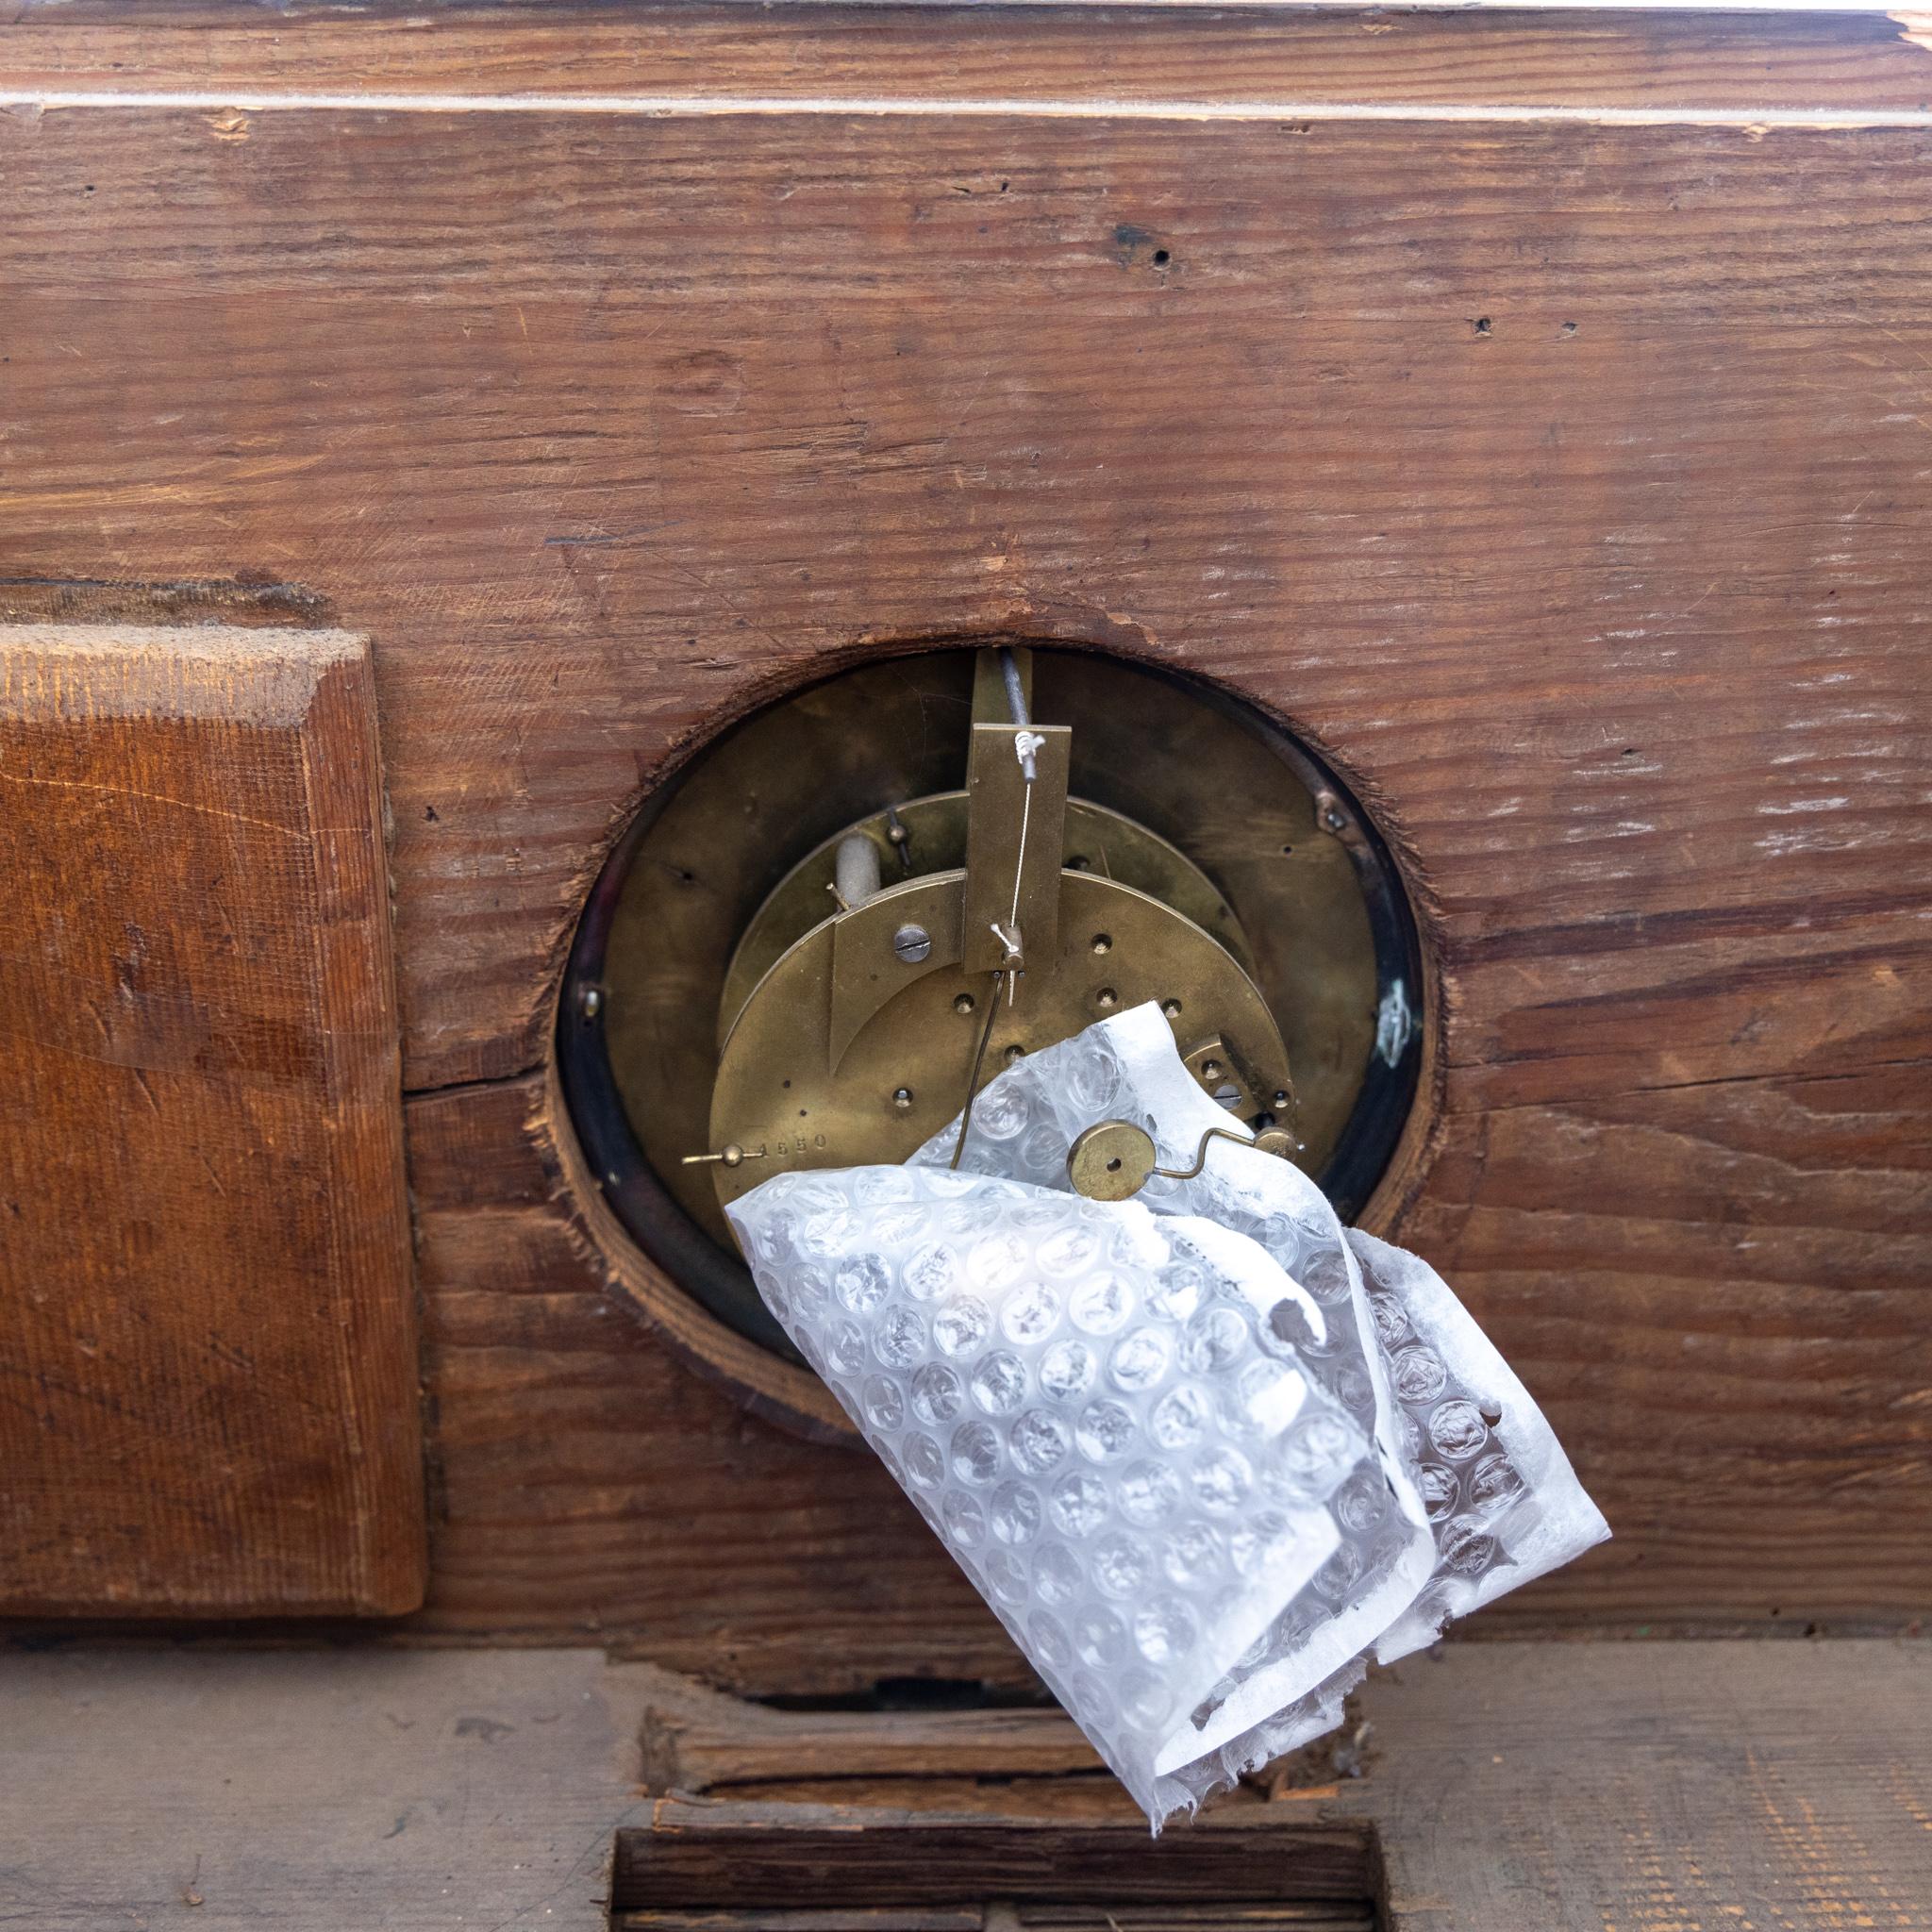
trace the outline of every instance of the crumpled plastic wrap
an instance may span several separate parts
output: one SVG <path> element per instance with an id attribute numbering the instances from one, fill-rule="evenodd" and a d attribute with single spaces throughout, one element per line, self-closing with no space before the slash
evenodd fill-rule
<path id="1" fill-rule="evenodd" d="M 949 1170 L 958 1122 L 903 1166 L 780 1174 L 728 1209 L 763 1299 L 1153 1824 L 1335 1725 L 1370 1657 L 1386 1663 L 1434 1641 L 1444 1623 L 1566 1561 L 1609 1533 L 1528 1394 L 1440 1277 L 1418 1257 L 1343 1226 L 1313 1182 L 1285 1160 L 1218 1138 L 1193 1178 L 1154 1177 L 1132 1201 L 1098 1204 L 1073 1192 L 1066 1159 L 1074 1136 L 1104 1119 L 1128 1119 L 1153 1135 L 1161 1168 L 1192 1168 L 1208 1128 L 1242 1130 L 1191 1077 L 1156 1006 L 1123 1013 L 1006 1070 L 978 1094 L 959 1171 Z"/>

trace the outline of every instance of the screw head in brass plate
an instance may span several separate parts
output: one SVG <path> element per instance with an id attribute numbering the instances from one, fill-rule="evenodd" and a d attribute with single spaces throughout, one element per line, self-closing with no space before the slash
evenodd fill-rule
<path id="1" fill-rule="evenodd" d="M 1089 1199 L 1106 1202 L 1124 1201 L 1138 1193 L 1157 1169 L 1157 1145 L 1143 1128 L 1124 1120 L 1108 1120 L 1083 1130 L 1074 1141 L 1068 1156 L 1068 1175 L 1076 1191 Z"/>

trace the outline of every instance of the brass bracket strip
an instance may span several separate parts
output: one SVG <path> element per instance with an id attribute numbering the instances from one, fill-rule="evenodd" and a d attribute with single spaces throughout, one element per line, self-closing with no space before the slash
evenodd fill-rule
<path id="1" fill-rule="evenodd" d="M 1009 966 L 1012 948 L 1001 935 L 1017 926 L 1024 955 L 1053 960 L 1058 951 L 1058 908 L 1072 732 L 1068 726 L 976 724 L 972 728 L 968 775 L 968 824 L 962 961 L 967 973 L 991 973 Z M 1028 785 L 1017 741 L 1024 736 L 1033 756 L 1036 778 Z"/>

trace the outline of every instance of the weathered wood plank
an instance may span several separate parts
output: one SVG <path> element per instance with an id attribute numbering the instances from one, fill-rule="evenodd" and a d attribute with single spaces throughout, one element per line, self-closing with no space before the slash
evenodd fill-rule
<path id="1" fill-rule="evenodd" d="M 990 1923 L 1052 1932 L 1377 1932 L 1372 1905 L 1334 1901 L 1141 1907 L 1019 1907 L 996 1900 L 988 1907 L 863 1907 L 825 1910 L 685 1911 L 650 1909 L 621 1910 L 612 1917 L 612 1932 L 984 1932 Z"/>
<path id="2" fill-rule="evenodd" d="M 1406 1232 L 1447 1271 L 1544 1405 L 1618 1533 L 1611 1545 L 1483 1612 L 1469 1635 L 1672 1626 L 1722 1631 L 1898 1628 L 1921 1617 L 1928 1594 L 1919 1304 L 1927 1258 L 1910 1132 L 1925 1082 L 1913 1069 L 1819 1083 L 1739 1082 L 1458 1115 Z M 596 1629 L 673 1667 L 757 1692 L 862 1690 L 878 1676 L 929 1674 L 1027 1682 L 1019 1656 L 880 1469 L 742 1414 L 729 1391 L 681 1368 L 629 1314 L 550 1194 L 544 1161 L 516 1132 L 543 1104 L 534 1081 L 416 1099 L 410 1116 L 443 1514 L 425 1627 L 455 1631 Z"/>
<path id="3" fill-rule="evenodd" d="M 947 1809 L 970 1781 L 936 1775 L 908 1807 L 690 1802 L 641 1794 L 637 1725 L 665 1675 L 586 1652 L 86 1652 L 8 1657 L 0 1668 L 0 1736 L 31 1775 L 0 1780 L 0 1910 L 53 1932 L 130 1922 L 219 1932 L 273 1923 L 297 1932 L 534 1924 L 601 1929 L 619 1841 L 625 1888 L 663 1875 L 636 1925 L 686 1932 L 734 1923 L 785 1932 L 971 1932 L 991 1890 L 908 1909 L 881 1837 L 927 1844 L 908 1862 L 922 1897 L 970 1873 L 1003 1883 L 1023 1924 L 1101 1932 L 1109 1909 L 1124 1932 L 1176 1932 L 1205 1902 L 1184 1874 L 1239 1899 L 1224 1924 L 1252 1932 L 1284 1922 L 1294 1898 L 1338 1875 L 1336 1847 L 1373 1840 L 1385 1872 L 1386 1932 L 1601 1932 L 1606 1923 L 1701 1932 L 1848 1932 L 1864 1922 L 1909 1932 L 1932 1923 L 1932 1846 L 1924 1781 L 1932 1752 L 1932 1659 L 1922 1645 L 1849 1641 L 1804 1645 L 1691 1643 L 1463 1645 L 1371 1679 L 1362 1699 L 1373 1728 L 1360 1776 L 1261 1803 L 1246 1793 L 1149 1846 L 1142 1824 L 1074 1822 L 1049 1779 L 1005 1787 L 1006 1816 L 965 1819 Z M 1100 1847 L 1086 1897 L 1039 1847 Z M 1043 1889 L 1065 1904 L 1024 1903 Z"/>
<path id="4" fill-rule="evenodd" d="M 746 1910 L 783 1903 L 806 1878 L 819 1897 L 850 1905 L 927 1907 L 975 1899 L 1091 1907 L 1114 1902 L 1186 1907 L 1212 1899 L 1231 1901 L 1361 1899 L 1371 1891 L 1373 1837 L 1357 1823 L 1236 1808 L 1216 1829 L 1169 1831 L 1151 1840 L 1143 1817 L 1106 1824 L 872 1811 L 852 1807 L 724 1804 L 700 1807 L 672 1803 L 660 1808 L 650 1824 L 620 1831 L 612 1880 L 615 1906 Z"/>
<path id="5" fill-rule="evenodd" d="M 650 1695 L 643 1736 L 644 1779 L 655 1790 L 702 1794 L 746 1783 L 806 1782 L 820 1778 L 1017 1777 L 1103 1771 L 1100 1758 L 1071 1719 L 1056 1706 L 894 1711 L 774 1710 L 711 1690 L 667 1672 Z"/>
<path id="6" fill-rule="evenodd" d="M 1117 647 L 1243 690 L 1320 743 L 1391 829 L 1423 906 L 1441 996 L 1437 1137 L 1376 1219 L 1442 1264 L 1544 1401 L 1620 1534 L 1607 1549 L 1491 1613 L 1484 1624 L 1900 1627 L 1932 1599 L 1926 1258 L 1932 873 L 1924 443 L 1932 299 L 1924 131 L 1612 125 L 1574 118 L 1133 120 L 1097 99 L 1103 73 L 1141 98 L 1374 77 L 1425 104 L 1534 103 L 1574 50 L 1570 103 L 1793 104 L 1812 49 L 1820 101 L 1901 107 L 1929 57 L 1895 25 L 1141 14 L 1113 33 L 1038 15 L 737 13 L 574 15 L 501 35 L 495 16 L 257 22 L 229 47 L 161 29 L 145 54 L 63 8 L 0 33 L 0 63 L 132 58 L 156 86 L 208 73 L 443 86 L 475 55 L 478 90 L 592 84 L 564 37 L 619 35 L 636 85 L 748 87 L 864 88 L 924 45 L 874 112 L 537 113 L 481 99 L 433 110 L 66 108 L 0 117 L 11 331 L 0 377 L 12 474 L 0 598 L 35 609 L 88 580 L 267 579 L 375 636 L 393 807 L 408 1080 L 424 1090 L 523 1074 L 541 1061 L 569 925 L 618 819 L 696 740 L 771 691 L 883 641 L 1008 632 Z M 589 1628 L 754 1689 L 847 1689 L 883 1672 L 1011 1675 L 1011 1652 L 877 1474 L 751 1422 L 632 1324 L 554 1194 L 536 1087 L 425 1098 L 415 1133 L 441 1495 L 430 1630 L 539 1635 Z M 1091 113 L 948 112 L 944 92 L 1001 81 Z"/>
<path id="7" fill-rule="evenodd" d="M 1552 1928 L 1679 1926 L 1682 1932 L 1847 1932 L 1864 1923 L 1913 1932 L 1932 1925 L 1932 1833 L 1927 1830 L 1926 1766 L 1932 1763 L 1932 1651 L 1916 1643 L 1524 1645 L 1451 1648 L 1439 1662 L 1421 1657 L 1365 1686 L 1361 1705 L 1374 1728 L 1374 1755 L 1365 1777 L 1341 1787 L 1335 1807 L 1375 1822 L 1385 1865 L 1388 1932 L 1552 1932 Z"/>
<path id="8" fill-rule="evenodd" d="M 366 641 L 339 631 L 0 625 L 0 876 L 8 882 L 0 995 L 7 1073 L 0 1084 L 0 1603 L 16 1611 L 175 1614 L 408 1611 L 422 1600 L 424 1507 L 394 995 L 372 679 Z"/>
<path id="9" fill-rule="evenodd" d="M 1543 108 L 1924 109 L 1926 54 L 1907 22 L 1883 13 L 1821 14 L 1492 10 L 1463 14 L 1363 8 L 1108 6 L 1106 27 L 1079 6 L 977 8 L 956 6 L 608 7 L 534 0 L 429 11 L 393 0 L 358 6 L 353 14 L 287 9 L 265 21 L 254 0 L 145 0 L 136 24 L 123 0 L 67 0 L 57 13 L 35 9 L 8 22 L 0 40 L 11 88 L 128 92 L 171 88 L 251 96 L 257 92 L 805 99 L 1284 103 L 1389 106 L 1453 103 Z"/>
<path id="10" fill-rule="evenodd" d="M 1374 1828 L 1385 1932 L 1600 1932 L 1604 1925 L 1840 1932 L 1866 1924 L 1912 1930 L 1932 1925 L 1932 1835 L 1927 1834 L 1926 1765 L 1932 1762 L 1932 1654 L 1922 1645 L 1850 1641 L 1802 1645 L 1689 1643 L 1460 1646 L 1372 1675 L 1359 1698 L 1367 1727 L 1357 1775 L 1259 1804 L 1224 1801 L 1158 1840 L 1200 1860 L 1198 1890 L 1227 1896 L 1315 1896 L 1334 1873 L 1318 1849 L 1321 1830 L 1341 1822 Z M 895 1860 L 882 1845 L 868 1864 L 858 1850 L 917 1824 L 919 1814 L 785 1806 L 777 1784 L 759 1804 L 665 1805 L 620 1836 L 618 1898 L 663 1879 L 662 1905 L 679 1906 L 687 1890 L 751 1905 L 764 1876 L 786 1869 L 776 1845 L 796 1832 L 798 1862 L 835 1887 L 850 1872 L 864 1901 L 926 1898 L 929 1883 L 894 1880 Z M 1053 1819 L 1053 1801 L 1037 1783 L 979 1829 L 997 1858 L 1028 1816 Z M 1122 1831 L 1110 1866 L 1124 1890 L 1148 1872 L 1147 1853 Z M 1004 1874 L 1021 1897 L 1034 1881 L 1068 1897 L 1076 1888 L 1024 1864 Z M 946 1818 L 945 1856 L 974 1860 L 974 1827 Z M 954 1784 L 935 1776 L 924 1802 L 942 1815 Z M 735 1877 L 723 1858 L 745 1851 Z M 1114 1829 L 1083 1825 L 1095 1843 Z M 1084 1904 L 1108 1903 L 1095 1883 Z"/>
<path id="11" fill-rule="evenodd" d="M 1610 973 L 1605 941 L 1680 929 L 1677 979 L 1737 970 L 1728 920 L 1792 973 L 1847 918 L 1911 963 L 1926 858 L 1909 775 L 1925 750 L 1913 653 L 1925 613 L 1920 362 L 1928 343 L 1921 135 L 1590 129 L 1035 125 L 995 179 L 977 120 L 720 116 L 713 121 L 276 113 L 233 142 L 196 113 L 59 111 L 5 127 L 19 340 L 7 373 L 37 465 L 8 530 L 22 575 L 100 575 L 66 508 L 99 491 L 141 513 L 113 538 L 115 575 L 221 575 L 268 559 L 385 637 L 409 1081 L 436 1085 L 527 1068 L 540 1054 L 549 969 L 613 814 L 692 734 L 870 638 L 1006 628 L 1107 639 L 1231 681 L 1301 723 L 1384 809 L 1439 908 L 1448 998 L 1474 1028 L 1451 1057 L 1540 1063 L 1548 1042 L 1497 1037 L 1488 1012 L 1537 1010 L 1556 975 Z M 1909 971 L 1889 991 L 1871 975 L 1849 1050 L 1868 1061 L 1910 1053 L 1920 998 Z M 99 236 L 78 277 L 70 254 L 75 208 Z M 242 460 L 226 439 L 244 422 L 276 458 Z M 495 211 L 533 202 L 551 217 L 506 227 Z M 138 316 L 100 298 L 139 286 Z"/>
<path id="12" fill-rule="evenodd" d="M 0 1783 L 0 1915 L 51 1932 L 140 1925 L 168 1932 L 256 1932 L 267 1923 L 291 1932 L 448 1932 L 453 1927 L 541 1926 L 558 1932 L 605 1932 L 612 1835 L 649 1812 L 635 1788 L 639 1682 L 593 1651 L 411 1653 L 365 1646 L 326 1652 L 89 1651 L 0 1659 L 0 1724 L 9 1773 Z"/>

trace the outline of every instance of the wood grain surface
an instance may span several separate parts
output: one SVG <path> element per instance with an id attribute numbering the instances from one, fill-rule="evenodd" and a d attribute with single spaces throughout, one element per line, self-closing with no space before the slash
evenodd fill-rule
<path id="1" fill-rule="evenodd" d="M 42 1932 L 606 1932 L 612 1835 L 650 1812 L 637 1783 L 636 1731 L 647 1682 L 592 1651 L 409 1653 L 370 1647 L 246 1653 L 164 1647 L 0 1658 L 0 1724 L 9 1765 L 31 1764 L 34 1775 L 0 1778 L 0 1915 Z"/>
<path id="2" fill-rule="evenodd" d="M 1932 1758 L 1932 1651 L 1911 1644 L 1716 1645 L 1669 1642 L 1647 1646 L 1509 1645 L 1417 1659 L 1364 1687 L 1361 1707 L 1373 1729 L 1365 1774 L 1339 1786 L 1334 1809 L 1375 1823 L 1384 1864 L 1383 1909 L 1389 1932 L 1539 1932 L 1614 1926 L 1652 1932 L 1854 1932 L 1865 1923 L 1909 1932 L 1932 1926 L 1932 1852 L 1924 1769 Z"/>
<path id="3" fill-rule="evenodd" d="M 1618 1540 L 1484 1617 L 1487 1630 L 1904 1628 L 1932 1599 L 1932 1356 L 1924 1302 L 1932 1254 L 1932 822 L 1925 810 L 1932 277 L 1925 50 L 1893 24 L 1190 14 L 1190 54 L 1168 17 L 805 11 L 517 16 L 247 19 L 233 42 L 58 8 L 0 30 L 0 90 L 133 88 L 126 103 L 0 114 L 8 595 L 28 608 L 84 580 L 288 585 L 374 637 L 395 835 L 398 958 L 440 1504 L 426 1631 L 602 1638 L 748 1689 L 842 1689 L 902 1672 L 1015 1680 L 1018 1660 L 881 1473 L 753 1420 L 636 1324 L 561 1190 L 539 1075 L 573 915 L 624 814 L 699 741 L 770 693 L 881 647 L 1000 634 L 1109 648 L 1222 679 L 1300 728 L 1350 779 L 1395 841 L 1425 924 L 1440 991 L 1430 1143 L 1368 1218 L 1442 1267 L 1545 1405 Z M 390 89 L 387 105 L 219 106 L 247 89 Z M 548 106 L 515 90 L 603 92 L 602 57 L 665 101 Z M 1783 125 L 1813 106 L 1891 125 Z"/>
<path id="4" fill-rule="evenodd" d="M 1152 1912 L 1161 1897 L 1263 1901 L 1349 1897 L 1364 1875 L 1344 1834 L 1367 1830 L 1384 1932 L 1597 1932 L 1624 1926 L 1694 1932 L 1851 1932 L 1856 1926 L 1932 1927 L 1932 1834 L 1926 1833 L 1925 1767 L 1932 1745 L 1932 1655 L 1920 1646 L 1855 1641 L 1807 1646 L 1721 1644 L 1462 1646 L 1373 1675 L 1358 1698 L 1362 1722 L 1344 1769 L 1266 1800 L 1245 1789 L 1149 1844 L 1131 1806 L 1109 1823 L 1081 1817 L 1039 1781 L 1008 1792 L 1005 1813 L 962 1819 L 949 1809 L 969 1783 L 939 1774 L 895 1808 L 876 1804 L 856 1781 L 849 1803 L 787 1806 L 779 1784 L 758 1802 L 668 1800 L 619 1834 L 615 1898 L 671 1911 L 792 1903 L 806 1873 L 816 1902 L 917 1907 L 977 1893 L 1019 1905 L 1056 1900 Z M 764 1713 L 751 1713 L 748 1735 L 766 1731 Z"/>
<path id="5" fill-rule="evenodd" d="M 0 872 L 7 908 L 0 984 L 6 1070 L 0 1080 L 0 1602 L 14 1610 L 171 1614 L 408 1611 L 422 1600 L 425 1569 L 424 1496 L 386 870 L 368 641 L 341 631 L 0 625 Z"/>
<path id="6" fill-rule="evenodd" d="M 0 1658 L 0 1736 L 36 1775 L 0 1779 L 0 1913 L 48 1932 L 144 1924 L 157 1932 L 334 1932 L 379 1924 L 394 1932 L 469 1926 L 603 1932 L 613 1894 L 629 1932 L 1368 1932 L 1346 1894 L 1378 1890 L 1382 1932 L 1922 1932 L 1932 1924 L 1926 1766 L 1932 1759 L 1932 1654 L 1918 1645 L 1852 1641 L 1810 1645 L 1713 1643 L 1462 1645 L 1373 1676 L 1360 1696 L 1367 1730 L 1346 1774 L 1266 1797 L 1245 1787 L 1153 1844 L 1124 1795 L 1106 1819 L 1084 1810 L 1079 1780 L 958 1775 L 943 1752 L 889 1805 L 859 1776 L 828 1802 L 746 1801 L 665 1786 L 637 1742 L 659 1707 L 692 1694 L 651 1666 L 612 1664 L 597 1652 L 90 1650 Z M 743 1763 L 774 1714 L 751 1710 Z"/>
<path id="7" fill-rule="evenodd" d="M 1173 1830 L 1149 1841 L 1144 1820 L 1100 1824 L 910 1816 L 896 1824 L 891 1814 L 847 1807 L 720 1805 L 702 1809 L 673 1805 L 652 1824 L 625 1829 L 618 1838 L 612 1897 L 619 1907 L 755 1911 L 785 1902 L 807 1875 L 816 1900 L 844 1907 L 941 1907 L 965 1900 L 1100 1906 L 1363 1898 L 1370 1890 L 1373 1837 L 1357 1824 L 1298 1816 L 1291 1829 L 1271 1834 L 1257 1807 L 1241 1807 L 1220 1830 Z"/>
<path id="8" fill-rule="evenodd" d="M 669 1672 L 659 1670 L 649 1700 L 642 1735 L 643 1778 L 654 1790 L 727 1795 L 747 1786 L 800 1786 L 861 1779 L 872 1785 L 893 1779 L 1052 1777 L 1064 1782 L 1070 1774 L 1090 1774 L 1132 1807 L 1071 1717 L 1054 1704 L 1029 1704 L 994 1707 L 865 1709 L 776 1708 L 730 1696 Z"/>
<path id="9" fill-rule="evenodd" d="M 1102 19 L 1082 5 L 624 6 L 511 0 L 483 8 L 365 0 L 352 8 L 264 8 L 256 0 L 142 0 L 137 20 L 125 0 L 66 0 L 7 24 L 8 92 L 214 92 L 229 106 L 287 94 L 431 94 L 495 98 L 939 102 L 1016 102 L 1081 113 L 1191 103 L 1400 108 L 1458 106 L 1621 113 L 1685 111 L 1924 113 L 1926 51 L 1909 16 L 1774 12 L 1672 13 L 1488 8 L 1460 11 L 1283 6 L 1108 6 Z"/>
<path id="10" fill-rule="evenodd" d="M 830 1908 L 694 1910 L 648 1907 L 620 1909 L 611 1916 L 611 1932 L 1378 1932 L 1373 1903 L 1364 1888 L 1357 1897 L 1295 1901 L 1189 1903 L 1150 1906 L 1121 1904 L 1120 1845 L 1106 1847 L 1117 1856 L 1108 1879 L 1088 1887 L 1088 1900 L 1111 1899 L 1111 1905 L 1081 1902 L 1017 1905 L 998 1897 L 972 1905 L 846 1907 Z M 907 1861 L 920 1861 L 926 1854 L 916 1834 L 907 1833 L 902 1850 Z M 1293 1857 L 1293 1843 L 1284 1840 L 1275 1856 Z"/>

